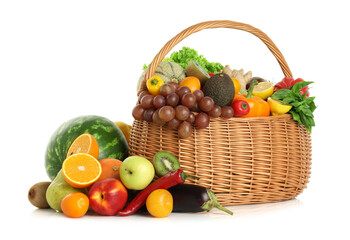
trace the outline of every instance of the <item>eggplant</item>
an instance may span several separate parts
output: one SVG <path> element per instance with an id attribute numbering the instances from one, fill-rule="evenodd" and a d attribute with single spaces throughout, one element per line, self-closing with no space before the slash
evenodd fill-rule
<path id="1" fill-rule="evenodd" d="M 173 212 L 198 212 L 209 211 L 216 208 L 231 215 L 234 214 L 229 210 L 225 208 L 217 202 L 217 198 L 215 194 L 209 189 L 202 186 L 191 184 L 179 184 L 175 186 L 168 189 L 168 191 L 172 194 L 173 200 Z"/>
<path id="2" fill-rule="evenodd" d="M 215 194 L 209 189 L 202 186 L 191 184 L 178 184 L 175 186 L 167 189 L 171 194 L 173 198 L 173 208 L 172 212 L 200 212 L 209 211 L 216 208 L 229 214 L 232 215 L 234 214 L 230 211 L 217 202 L 217 198 Z M 138 190 L 128 190 L 128 200 L 126 206 L 140 191 Z M 145 203 L 137 212 L 142 213 L 148 212 Z"/>

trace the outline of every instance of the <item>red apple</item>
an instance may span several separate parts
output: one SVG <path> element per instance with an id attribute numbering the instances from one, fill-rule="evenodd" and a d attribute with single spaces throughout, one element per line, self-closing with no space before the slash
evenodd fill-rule
<path id="1" fill-rule="evenodd" d="M 120 180 L 113 178 L 106 178 L 108 179 L 100 180 L 93 184 L 89 190 L 88 195 L 90 203 L 90 207 L 97 213 L 101 215 L 107 215 L 111 216 L 116 214 L 116 212 L 122 210 L 126 203 L 128 195 L 127 190 L 124 186 Z"/>

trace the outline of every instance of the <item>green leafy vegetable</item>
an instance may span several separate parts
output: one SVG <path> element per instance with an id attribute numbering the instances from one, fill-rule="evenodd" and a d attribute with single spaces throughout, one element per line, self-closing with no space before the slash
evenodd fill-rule
<path id="1" fill-rule="evenodd" d="M 191 48 L 187 47 L 183 47 L 181 50 L 174 52 L 170 55 L 170 58 L 166 58 L 162 60 L 164 61 L 168 61 L 177 63 L 185 69 L 187 68 L 188 62 L 192 59 L 198 63 L 209 73 L 214 73 L 214 74 L 219 72 L 224 68 L 222 64 L 218 63 L 210 62 L 202 55 L 198 55 L 197 51 Z M 146 64 L 143 66 L 143 70 L 147 69 L 147 65 Z"/>
<path id="2" fill-rule="evenodd" d="M 299 124 L 303 124 L 310 133 L 312 128 L 315 124 L 314 117 L 313 113 L 316 108 L 314 101 L 315 97 L 309 97 L 305 98 L 306 93 L 302 95 L 300 94 L 300 90 L 314 82 L 306 82 L 302 81 L 304 82 L 299 82 L 294 85 L 291 89 L 281 89 L 277 91 L 271 96 L 272 98 L 282 100 L 283 104 L 288 104 L 292 105 L 292 109 L 288 112 L 292 114 L 294 120 L 298 122 Z"/>

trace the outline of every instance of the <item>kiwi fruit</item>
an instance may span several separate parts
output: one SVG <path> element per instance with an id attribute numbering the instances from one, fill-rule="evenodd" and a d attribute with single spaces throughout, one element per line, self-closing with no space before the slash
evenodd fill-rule
<path id="1" fill-rule="evenodd" d="M 29 189 L 28 196 L 28 198 L 32 205 L 38 208 L 42 209 L 46 208 L 50 208 L 50 207 L 46 199 L 46 191 L 49 186 L 52 183 L 50 182 L 39 182 L 35 184 Z"/>
<path id="2" fill-rule="evenodd" d="M 152 162 L 156 172 L 157 176 L 161 177 L 169 172 L 179 169 L 180 169 L 180 164 L 178 158 L 171 153 L 167 151 L 159 151 L 154 155 L 153 160 Z"/>
<path id="3" fill-rule="evenodd" d="M 203 92 L 205 96 L 211 97 L 216 105 L 223 107 L 231 105 L 235 95 L 235 88 L 232 79 L 227 74 L 223 73 L 219 73 L 214 75 L 206 82 L 206 83 L 203 88 Z"/>
<path id="4" fill-rule="evenodd" d="M 210 76 L 206 71 L 200 64 L 193 60 L 190 60 L 187 66 L 186 71 L 186 75 L 188 76 L 192 76 L 197 77 L 200 81 L 201 85 L 203 86 L 210 77 Z"/>

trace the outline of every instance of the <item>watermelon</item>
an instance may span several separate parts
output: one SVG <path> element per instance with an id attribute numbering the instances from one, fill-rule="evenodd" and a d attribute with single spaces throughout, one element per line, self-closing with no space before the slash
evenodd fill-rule
<path id="1" fill-rule="evenodd" d="M 86 116 L 81 116 L 70 120 L 62 124 L 52 135 L 47 146 L 45 157 L 45 165 L 46 171 L 50 179 L 53 180 L 60 170 L 65 159 L 70 146 L 77 137 L 84 133 L 88 133 L 94 136 L 98 143 L 99 147 L 99 160 L 105 158 L 114 158 L 123 161 L 128 155 L 128 143 L 123 133 L 115 123 L 101 116 L 88 115 Z"/>

